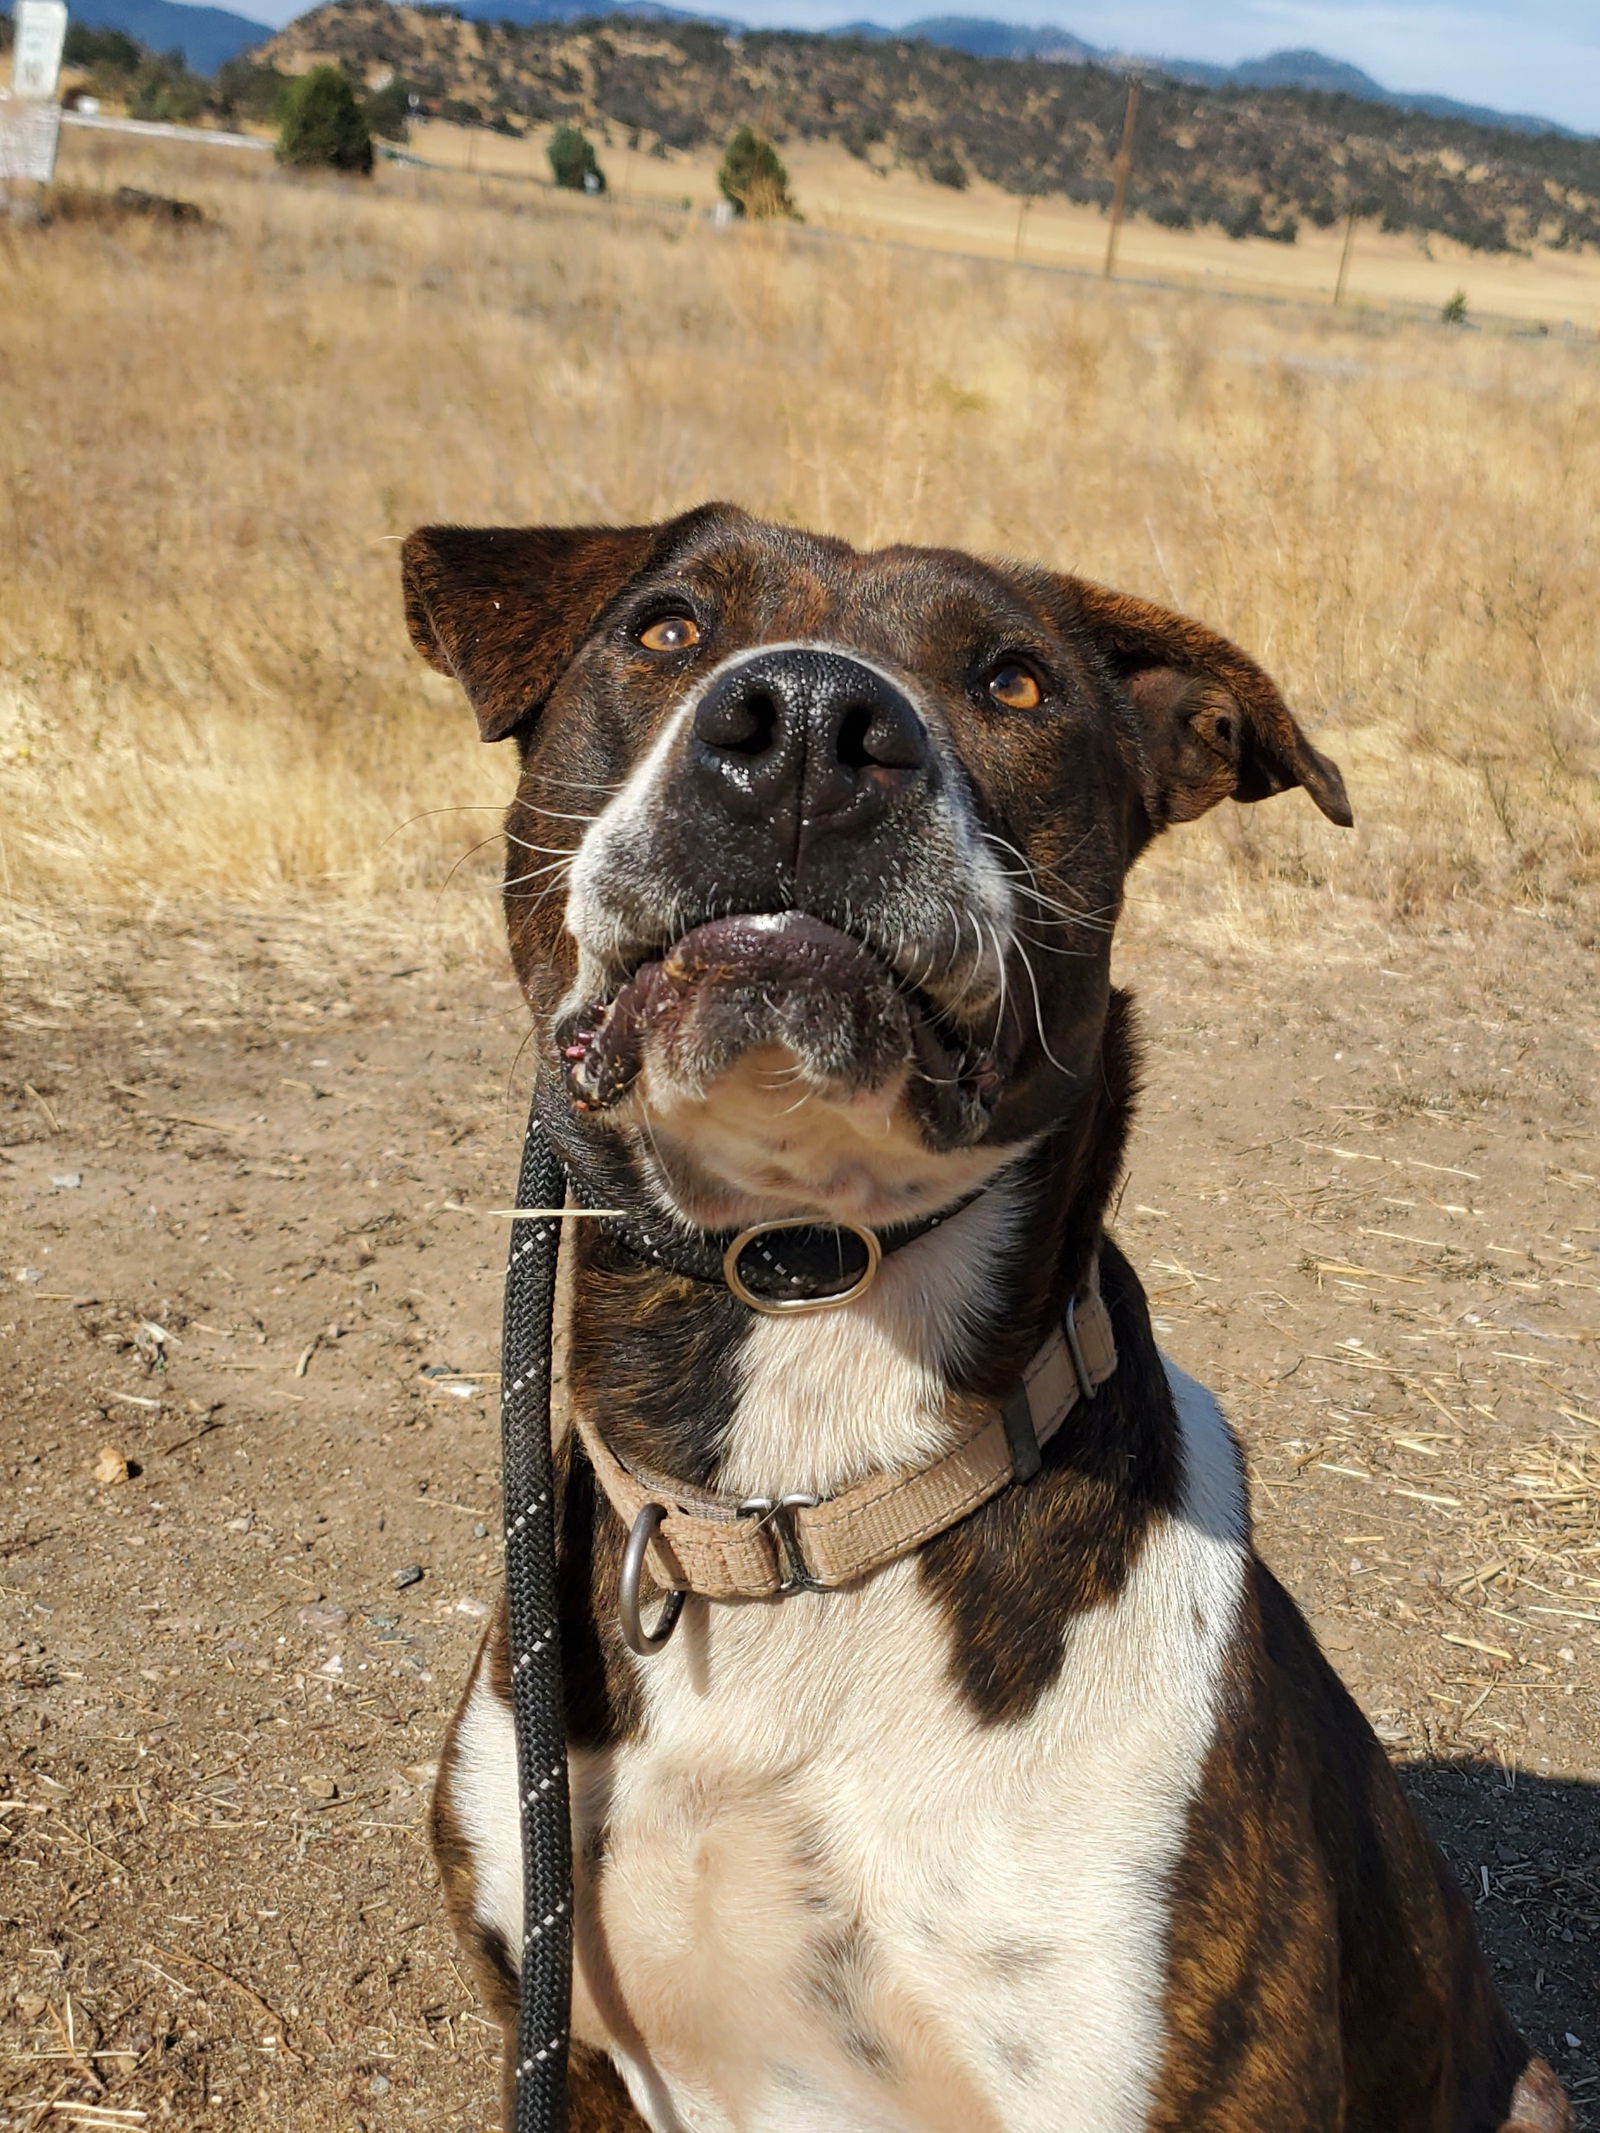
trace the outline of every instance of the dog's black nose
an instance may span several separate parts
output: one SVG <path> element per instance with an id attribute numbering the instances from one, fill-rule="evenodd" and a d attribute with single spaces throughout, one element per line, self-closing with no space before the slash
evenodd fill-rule
<path id="1" fill-rule="evenodd" d="M 695 710 L 690 753 L 700 774 L 736 811 L 790 825 L 801 838 L 810 830 L 855 827 L 925 780 L 932 759 L 928 734 L 912 701 L 886 677 L 848 656 L 821 650 L 787 647 L 743 659 L 711 685 Z"/>

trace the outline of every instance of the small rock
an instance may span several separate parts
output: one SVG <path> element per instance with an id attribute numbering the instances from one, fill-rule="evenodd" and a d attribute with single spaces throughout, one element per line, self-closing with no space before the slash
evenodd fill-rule
<path id="1" fill-rule="evenodd" d="M 424 1576 L 423 1568 L 419 1565 L 413 1564 L 399 1569 L 394 1573 L 392 1582 L 396 1588 L 402 1590 L 421 1582 Z"/>
<path id="2" fill-rule="evenodd" d="M 477 1521 L 472 1528 L 472 1537 L 481 1540 L 488 1536 L 488 1527 L 483 1521 Z"/>
<path id="3" fill-rule="evenodd" d="M 18 1270 L 16 1277 L 18 1281 L 30 1284 L 36 1284 L 44 1279 L 44 1270 L 30 1267 L 23 1267 Z"/>
<path id="4" fill-rule="evenodd" d="M 346 1625 L 349 1619 L 347 1611 L 336 1606 L 307 1605 L 298 1611 L 297 1620 L 301 1626 L 317 1634 L 331 1634 Z"/>
<path id="5" fill-rule="evenodd" d="M 92 1477 L 97 1484 L 107 1486 L 125 1483 L 130 1477 L 132 1469 L 129 1460 L 113 1446 L 104 1446 L 97 1452 L 92 1469 Z"/>
<path id="6" fill-rule="evenodd" d="M 1582 2048 L 1581 2039 L 1569 2031 L 1565 2036 L 1565 2043 L 1569 2049 L 1578 2050 Z"/>
<path id="7" fill-rule="evenodd" d="M 370 2093 L 376 2096 L 382 2096 L 389 2092 L 391 2085 L 390 2080 L 382 2074 L 374 2075 L 369 2084 Z"/>
<path id="8" fill-rule="evenodd" d="M 387 1630 L 397 1628 L 400 1617 L 390 1612 L 368 1610 L 366 1620 L 371 1627 L 381 1630 Z"/>
<path id="9" fill-rule="evenodd" d="M 24 2021 L 31 2023 L 39 2021 L 45 2014 L 49 2005 L 48 1999 L 44 1995 L 31 1993 L 18 1994 L 14 2004 L 17 2011 Z"/>
<path id="10" fill-rule="evenodd" d="M 342 1676 L 344 1672 L 344 1662 L 341 1654 L 333 1654 L 325 1661 L 318 1671 L 326 1676 Z"/>
<path id="11" fill-rule="evenodd" d="M 58 1190 L 73 1190 L 81 1187 L 82 1177 L 78 1172 L 51 1175 L 51 1185 Z"/>
<path id="12" fill-rule="evenodd" d="M 311 1797 L 324 1800 L 331 1800 L 338 1797 L 339 1789 L 336 1780 L 321 1773 L 309 1773 L 301 1777 L 300 1788 Z"/>
<path id="13" fill-rule="evenodd" d="M 455 1611 L 472 1618 L 482 1618 L 488 1614 L 488 1604 L 477 1597 L 462 1597 L 455 1604 Z"/>

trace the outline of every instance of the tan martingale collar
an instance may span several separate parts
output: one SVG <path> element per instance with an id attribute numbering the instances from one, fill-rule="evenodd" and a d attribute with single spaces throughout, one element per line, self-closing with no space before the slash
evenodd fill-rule
<path id="1" fill-rule="evenodd" d="M 1005 1404 L 955 1449 L 926 1466 L 881 1473 L 832 1497 L 736 1500 L 639 1479 L 609 1451 L 591 1417 L 579 1412 L 575 1424 L 597 1478 L 631 1535 L 650 1533 L 647 1563 L 658 1587 L 718 1600 L 760 1599 L 797 1589 L 833 1589 L 867 1577 L 957 1523 L 1013 1482 L 1029 1480 L 1040 1469 L 1040 1453 L 1081 1400 L 1092 1398 L 1118 1365 L 1114 1336 L 1100 1289 L 1097 1257 L 1083 1288 L 1050 1332 Z"/>

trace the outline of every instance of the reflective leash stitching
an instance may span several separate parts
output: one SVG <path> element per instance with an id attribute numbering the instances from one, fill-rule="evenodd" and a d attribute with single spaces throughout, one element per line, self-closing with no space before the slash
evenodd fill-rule
<path id="1" fill-rule="evenodd" d="M 519 1963 L 519 2017 L 511 2133 L 562 2133 L 566 2125 L 572 1948 L 572 1863 L 556 1557 L 555 1500 L 550 1427 L 553 1321 L 560 1220 L 516 1221 L 512 1227 L 505 1284 L 502 1368 L 502 1436 L 505 1567 L 522 1858 L 523 1929 Z M 531 1112 L 518 1181 L 518 1207 L 561 1209 L 566 1191 L 565 1169 Z"/>

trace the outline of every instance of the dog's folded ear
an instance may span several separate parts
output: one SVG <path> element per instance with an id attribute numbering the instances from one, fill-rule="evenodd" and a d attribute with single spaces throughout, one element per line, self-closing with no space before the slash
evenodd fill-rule
<path id="1" fill-rule="evenodd" d="M 694 525 L 729 508 L 711 504 L 662 524 L 627 527 L 471 528 L 447 525 L 422 527 L 409 535 L 401 549 L 406 620 L 414 646 L 431 665 L 460 682 L 474 708 L 483 741 L 498 741 L 529 727 L 570 662 L 612 602 Z"/>
<path id="2" fill-rule="evenodd" d="M 1071 581 L 1077 622 L 1102 662 L 1110 669 L 1132 706 L 1141 739 L 1146 807 L 1153 830 L 1196 818 L 1225 798 L 1252 802 L 1300 785 L 1329 820 L 1348 828 L 1354 821 L 1340 770 L 1307 740 L 1269 676 L 1237 646 L 1202 625 L 1162 608 L 1084 581 Z"/>

